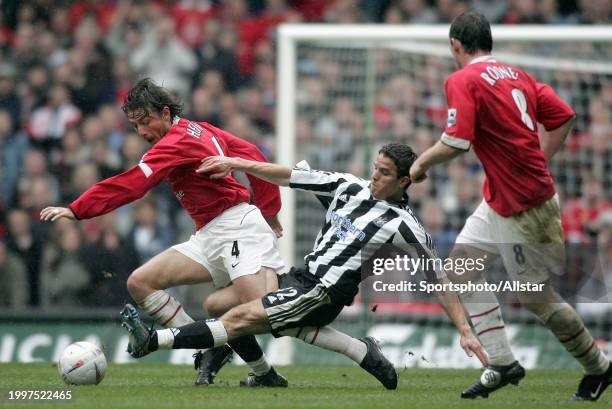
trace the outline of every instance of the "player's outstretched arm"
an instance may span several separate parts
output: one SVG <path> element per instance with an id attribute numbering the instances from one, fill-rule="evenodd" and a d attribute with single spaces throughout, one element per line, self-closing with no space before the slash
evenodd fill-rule
<path id="1" fill-rule="evenodd" d="M 225 177 L 233 170 L 239 170 L 271 183 L 281 186 L 289 186 L 289 183 L 292 171 L 290 168 L 271 163 L 254 161 L 235 157 L 211 156 L 202 160 L 200 167 L 195 171 L 198 173 L 210 173 L 210 179 L 217 179 Z"/>
<path id="2" fill-rule="evenodd" d="M 427 177 L 426 172 L 433 166 L 437 164 L 444 163 L 454 158 L 465 151 L 452 147 L 440 141 L 437 142 L 437 143 L 429 148 L 418 157 L 410 168 L 410 178 L 412 182 L 417 183 L 423 181 Z"/>
<path id="3" fill-rule="evenodd" d="M 41 211 L 40 216 L 40 221 L 51 221 L 53 222 L 61 218 L 65 218 L 73 220 L 76 219 L 75 215 L 69 208 L 61 207 L 46 207 Z"/>
<path id="4" fill-rule="evenodd" d="M 445 310 L 447 314 L 458 330 L 460 335 L 460 344 L 468 356 L 471 357 L 475 354 L 480 361 L 485 367 L 488 366 L 488 357 L 484 349 L 479 341 L 474 335 L 467 321 L 463 307 L 454 291 L 443 291 L 438 294 L 438 300 Z M 443 279 L 442 282 L 449 283 L 448 279 Z"/>

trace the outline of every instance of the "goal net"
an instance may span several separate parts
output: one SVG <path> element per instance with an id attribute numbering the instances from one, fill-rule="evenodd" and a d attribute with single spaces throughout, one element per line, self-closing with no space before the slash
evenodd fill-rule
<path id="1" fill-rule="evenodd" d="M 406 142 L 419 153 L 436 141 L 443 130 L 446 118 L 444 81 L 455 70 L 448 46 L 448 29 L 443 27 L 341 26 L 285 25 L 279 31 L 279 79 L 277 161 L 292 166 L 305 158 L 313 168 L 349 172 L 368 178 L 372 159 L 383 144 L 392 141 Z M 563 149 L 551 164 L 552 172 L 563 200 L 580 197 L 583 183 L 595 179 L 609 198 L 612 185 L 609 156 L 599 160 L 609 147 L 612 99 L 612 32 L 605 27 L 494 27 L 494 55 L 502 62 L 525 69 L 542 82 L 549 83 L 577 112 L 576 128 Z M 448 166 L 436 168 L 426 184 L 411 187 L 411 204 L 419 208 L 424 204 L 433 207 L 432 200 L 442 207 L 446 222 L 452 230 L 460 229 L 465 219 L 464 207 L 480 196 L 480 173 L 476 160 L 470 152 Z M 283 240 L 286 259 L 295 263 L 309 251 L 322 219 L 323 209 L 310 195 L 290 192 L 283 210 L 287 238 Z"/>
<path id="2" fill-rule="evenodd" d="M 301 160 L 307 160 L 313 169 L 349 172 L 368 179 L 378 150 L 383 144 L 394 141 L 407 143 L 419 154 L 438 140 L 445 126 L 447 113 L 444 86 L 445 80 L 455 69 L 449 48 L 448 26 L 284 25 L 279 30 L 277 148 L 277 161 L 291 167 Z M 577 115 L 575 130 L 550 165 L 564 208 L 585 194 L 599 196 L 596 200 L 609 201 L 612 197 L 612 62 L 612 31 L 611 27 L 543 26 L 493 26 L 494 56 L 500 61 L 526 70 L 539 81 L 550 84 L 563 99 L 573 107 Z M 483 172 L 472 152 L 454 159 L 450 164 L 433 168 L 426 182 L 410 186 L 410 204 L 440 246 L 450 245 L 470 214 L 482 199 L 481 191 Z M 324 209 L 312 195 L 283 189 L 282 221 L 285 227 L 285 237 L 280 241 L 287 264 L 300 265 L 305 254 L 311 251 L 315 236 L 324 219 Z M 567 239 L 571 241 L 597 241 L 598 237 L 584 225 L 568 226 Z"/>

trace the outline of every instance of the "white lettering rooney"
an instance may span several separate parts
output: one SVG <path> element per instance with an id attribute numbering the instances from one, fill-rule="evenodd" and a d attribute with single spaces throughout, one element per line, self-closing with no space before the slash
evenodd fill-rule
<path id="1" fill-rule="evenodd" d="M 510 67 L 503 67 L 492 65 L 486 67 L 485 71 L 479 75 L 493 87 L 498 80 L 508 79 L 517 80 L 519 75 Z"/>

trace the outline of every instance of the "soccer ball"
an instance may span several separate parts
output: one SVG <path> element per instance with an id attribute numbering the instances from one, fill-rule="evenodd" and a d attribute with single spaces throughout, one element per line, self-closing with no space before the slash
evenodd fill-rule
<path id="1" fill-rule="evenodd" d="M 107 367 L 107 361 L 102 349 L 98 346 L 88 342 L 81 341 L 73 343 L 64 349 L 58 362 L 58 370 L 62 379 L 66 384 L 73 385 L 88 385 L 97 384 L 101 382 L 105 375 Z"/>
<path id="2" fill-rule="evenodd" d="M 480 380 L 481 382 L 485 387 L 490 388 L 498 385 L 501 379 L 501 374 L 493 369 L 487 368 L 482 374 Z"/>

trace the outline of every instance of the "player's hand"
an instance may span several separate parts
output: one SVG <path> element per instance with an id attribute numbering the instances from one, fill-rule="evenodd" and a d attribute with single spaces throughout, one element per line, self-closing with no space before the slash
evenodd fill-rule
<path id="1" fill-rule="evenodd" d="M 40 221 L 49 221 L 53 222 L 61 218 L 65 218 L 73 220 L 76 219 L 75 215 L 69 208 L 61 207 L 46 207 L 41 211 L 40 216 Z"/>
<path id="2" fill-rule="evenodd" d="M 213 179 L 220 179 L 228 175 L 234 168 L 234 158 L 219 156 L 211 156 L 203 159 L 200 166 L 196 171 L 196 173 L 211 173 L 210 178 Z"/>
<path id="3" fill-rule="evenodd" d="M 484 349 L 476 337 L 471 332 L 462 334 L 461 333 L 460 344 L 461 346 L 469 357 L 471 357 L 475 354 L 482 364 L 483 366 L 488 367 L 488 356 Z"/>
<path id="4" fill-rule="evenodd" d="M 426 173 L 427 169 L 423 168 L 417 161 L 411 166 L 409 173 L 411 182 L 416 183 L 418 183 L 424 181 L 427 177 Z"/>
<path id="5" fill-rule="evenodd" d="M 272 229 L 278 238 L 282 237 L 283 235 L 283 228 L 279 220 L 277 215 L 272 215 L 274 216 L 264 216 L 265 219 L 268 224 Z"/>

